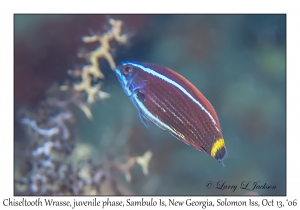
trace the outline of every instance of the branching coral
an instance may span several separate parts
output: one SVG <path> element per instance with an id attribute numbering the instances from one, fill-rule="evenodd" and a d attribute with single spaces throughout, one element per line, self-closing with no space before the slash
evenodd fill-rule
<path id="1" fill-rule="evenodd" d="M 148 172 L 148 165 L 152 155 L 151 151 L 147 151 L 143 156 L 129 157 L 126 163 L 122 163 L 116 159 L 112 160 L 102 160 L 100 164 L 94 164 L 90 159 L 84 160 L 76 160 L 82 163 L 74 162 L 74 158 L 72 154 L 75 148 L 81 146 L 76 144 L 71 124 L 75 115 L 66 108 L 61 108 L 62 101 L 57 104 L 60 109 L 54 117 L 49 117 L 47 121 L 42 120 L 42 124 L 39 116 L 26 112 L 27 117 L 21 117 L 21 122 L 27 127 L 29 136 L 31 137 L 31 148 L 25 160 L 25 165 L 29 165 L 28 169 L 21 173 L 22 177 L 16 180 L 16 189 L 18 194 L 29 195 L 97 195 L 105 193 L 114 194 L 128 194 L 129 190 L 124 190 L 124 186 L 119 189 L 121 184 L 117 180 L 117 171 L 124 173 L 127 181 L 131 182 L 131 176 L 130 171 L 136 163 L 142 167 L 145 176 Z M 47 112 L 53 108 L 53 104 L 42 108 Z"/>
<path id="2" fill-rule="evenodd" d="M 104 75 L 100 69 L 98 59 L 103 58 L 107 60 L 112 70 L 116 67 L 114 60 L 110 52 L 110 42 L 114 40 L 122 44 L 126 43 L 128 38 L 126 34 L 121 35 L 122 27 L 122 21 L 118 20 L 110 19 L 109 22 L 112 27 L 110 30 L 102 35 L 86 36 L 82 38 L 83 42 L 87 43 L 99 41 L 100 45 L 98 48 L 91 52 L 86 54 L 79 54 L 79 57 L 87 58 L 91 64 L 83 67 L 82 71 L 76 71 L 81 72 L 81 76 L 82 82 L 73 86 L 76 91 L 86 91 L 87 95 L 88 95 L 87 99 L 88 103 L 94 102 L 94 98 L 97 93 L 101 100 L 108 97 L 110 95 L 100 90 L 101 86 L 100 84 L 96 86 L 92 86 L 91 83 L 92 77 L 97 79 L 99 78 L 103 79 Z M 68 71 L 71 73 L 72 75 L 72 71 Z"/>
<path id="3" fill-rule="evenodd" d="M 144 174 L 147 175 L 148 173 L 148 168 L 149 162 L 152 156 L 152 152 L 151 151 L 147 151 L 143 156 L 131 157 L 130 157 L 126 163 L 121 164 L 117 164 L 116 167 L 124 173 L 127 181 L 130 182 L 131 180 L 131 176 L 130 171 L 132 168 L 136 163 L 140 165 L 142 168 Z"/>
<path id="4" fill-rule="evenodd" d="M 141 166 L 144 174 L 147 175 L 149 162 L 152 156 L 151 151 L 147 151 L 144 155 L 135 157 L 126 157 L 127 163 L 122 163 L 119 158 L 101 160 L 101 162 L 96 164 L 89 159 L 74 161 L 72 154 L 76 148 L 81 148 L 75 140 L 74 127 L 76 116 L 70 105 L 74 104 L 82 110 L 90 120 L 92 117 L 92 113 L 89 107 L 91 103 L 95 102 L 95 98 L 103 100 L 109 97 L 109 94 L 101 91 L 102 83 L 92 85 L 93 78 L 105 78 L 99 67 L 98 59 L 103 58 L 107 60 L 112 70 L 114 69 L 116 65 L 110 52 L 110 42 L 114 40 L 122 44 L 126 43 L 128 38 L 126 35 L 121 35 L 122 21 L 111 19 L 109 22 L 112 28 L 101 36 L 82 37 L 85 43 L 100 41 L 100 45 L 97 49 L 85 55 L 81 54 L 78 56 L 88 58 L 90 64 L 85 66 L 79 70 L 70 70 L 69 74 L 81 79 L 80 83 L 71 85 L 67 84 L 59 87 L 55 84 L 47 93 L 46 101 L 41 102 L 39 107 L 33 111 L 26 109 L 20 110 L 20 121 L 27 130 L 28 136 L 30 139 L 29 145 L 26 149 L 26 157 L 20 165 L 27 166 L 20 171 L 15 183 L 16 194 L 29 195 L 85 195 L 114 194 L 118 195 L 125 194 L 131 194 L 130 190 L 126 189 L 117 179 L 117 173 L 122 172 L 125 176 L 127 181 L 131 181 L 131 169 L 137 164 Z"/>
<path id="5" fill-rule="evenodd" d="M 110 43 L 112 40 L 116 40 L 118 42 L 122 44 L 126 43 L 128 38 L 127 35 L 121 35 L 122 27 L 122 21 L 118 20 L 110 19 L 109 22 L 111 24 L 112 28 L 101 36 L 96 35 L 83 37 L 83 41 L 87 43 L 100 41 L 100 47 L 86 55 L 79 54 L 81 55 L 78 56 L 83 57 L 87 57 L 91 63 L 91 64 L 88 68 L 89 73 L 93 75 L 96 78 L 104 78 L 104 76 L 99 67 L 98 59 L 100 58 L 104 58 L 109 62 L 111 69 L 114 69 L 116 66 L 112 56 L 110 52 Z"/>
<path id="6" fill-rule="evenodd" d="M 86 36 L 82 38 L 83 42 L 87 43 L 99 41 L 100 45 L 98 48 L 91 52 L 84 54 L 81 53 L 77 55 L 82 58 L 86 58 L 91 64 L 85 66 L 81 69 L 71 70 L 68 71 L 69 74 L 75 77 L 80 77 L 81 82 L 70 87 L 65 85 L 61 86 L 61 90 L 67 90 L 72 89 L 78 92 L 86 91 L 87 96 L 87 100 L 88 104 L 95 102 L 95 98 L 96 96 L 101 100 L 108 98 L 111 95 L 101 90 L 102 84 L 101 82 L 96 85 L 91 84 L 93 79 L 105 78 L 102 72 L 100 69 L 98 60 L 102 58 L 107 60 L 112 70 L 116 67 L 115 62 L 110 52 L 110 42 L 114 40 L 121 44 L 125 44 L 129 37 L 125 34 L 121 35 L 122 27 L 122 21 L 118 20 L 110 19 L 109 22 L 111 26 L 111 29 L 102 35 Z M 92 114 L 87 105 L 83 103 L 76 103 L 90 120 L 92 118 Z"/>

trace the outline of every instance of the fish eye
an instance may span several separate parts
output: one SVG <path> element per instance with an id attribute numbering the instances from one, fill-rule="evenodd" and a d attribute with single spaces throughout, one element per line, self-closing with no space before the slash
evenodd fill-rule
<path id="1" fill-rule="evenodd" d="M 125 66 L 125 68 L 123 68 L 123 72 L 124 74 L 128 74 L 132 72 L 132 67 L 128 66 Z"/>

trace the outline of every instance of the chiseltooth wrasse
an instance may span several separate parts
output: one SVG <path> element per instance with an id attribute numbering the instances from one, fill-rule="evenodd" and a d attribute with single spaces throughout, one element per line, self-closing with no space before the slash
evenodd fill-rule
<path id="1" fill-rule="evenodd" d="M 114 70 L 122 87 L 126 94 L 130 99 L 138 110 L 139 116 L 143 124 L 148 127 L 149 120 L 162 129 L 166 130 L 176 138 L 193 147 L 208 154 L 212 157 L 221 162 L 227 157 L 227 153 L 218 118 L 214 109 L 210 103 L 198 89 L 186 79 L 176 72 L 168 68 L 154 64 L 130 62 L 124 62 Z"/>

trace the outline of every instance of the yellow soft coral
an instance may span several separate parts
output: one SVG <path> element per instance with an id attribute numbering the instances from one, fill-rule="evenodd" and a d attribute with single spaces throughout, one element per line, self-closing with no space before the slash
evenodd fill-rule
<path id="1" fill-rule="evenodd" d="M 86 36 L 82 38 L 83 42 L 88 43 L 95 42 L 99 41 L 100 45 L 98 48 L 93 51 L 86 54 L 79 54 L 78 56 L 83 58 L 87 58 L 90 64 L 86 65 L 82 69 L 78 70 L 72 70 L 68 73 L 75 76 L 81 78 L 81 82 L 73 85 L 73 89 L 78 92 L 86 91 L 87 96 L 87 100 L 88 104 L 94 103 L 96 95 L 100 100 L 110 97 L 108 93 L 101 91 L 102 84 L 92 85 L 92 78 L 97 79 L 104 79 L 104 75 L 100 69 L 98 59 L 103 58 L 107 60 L 112 70 L 116 67 L 115 62 L 110 52 L 110 42 L 114 40 L 121 44 L 125 44 L 129 37 L 125 34 L 121 35 L 122 27 L 122 21 L 118 20 L 110 19 L 109 22 L 111 26 L 111 29 L 101 35 Z M 88 118 L 91 119 L 92 117 L 91 111 L 90 111 L 88 106 L 81 102 L 80 107 Z M 61 90 L 67 90 L 70 89 L 66 86 L 61 86 Z"/>
<path id="2" fill-rule="evenodd" d="M 81 57 L 87 57 L 91 65 L 87 66 L 87 71 L 96 78 L 104 78 L 104 76 L 102 72 L 99 67 L 99 64 L 98 59 L 103 58 L 107 60 L 112 70 L 116 67 L 116 65 L 112 56 L 110 52 L 110 42 L 114 40 L 122 44 L 126 43 L 128 38 L 126 34 L 121 35 L 122 25 L 122 21 L 118 20 L 110 19 L 109 22 L 111 24 L 112 28 L 107 32 L 102 35 L 86 36 L 82 38 L 83 42 L 87 43 L 99 41 L 100 42 L 100 46 L 95 50 L 89 53 L 87 56 L 79 55 Z"/>
<path id="3" fill-rule="evenodd" d="M 91 64 L 86 66 L 82 70 L 81 79 L 82 79 L 81 83 L 74 85 L 75 90 L 80 91 L 85 90 L 88 95 L 88 102 L 90 103 L 94 102 L 94 96 L 98 93 L 101 99 L 101 96 L 105 98 L 110 97 L 107 93 L 100 91 L 100 86 L 93 87 L 91 84 L 91 76 L 97 79 L 99 78 L 103 79 L 104 75 L 100 69 L 98 59 L 103 58 L 107 60 L 112 70 L 116 67 L 114 60 L 110 52 L 110 42 L 114 40 L 122 44 L 126 43 L 129 37 L 125 34 L 121 35 L 122 25 L 122 21 L 118 20 L 110 19 L 109 22 L 112 27 L 111 29 L 102 35 L 86 36 L 82 38 L 83 42 L 87 43 L 99 41 L 100 45 L 98 48 L 91 52 L 86 55 L 80 54 L 79 53 L 79 57 L 83 57 L 87 58 Z"/>

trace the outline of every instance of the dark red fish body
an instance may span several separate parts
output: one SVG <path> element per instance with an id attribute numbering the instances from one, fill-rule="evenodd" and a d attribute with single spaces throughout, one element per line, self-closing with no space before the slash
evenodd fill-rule
<path id="1" fill-rule="evenodd" d="M 126 62 L 116 68 L 116 72 L 119 80 L 124 90 L 138 110 L 142 122 L 146 125 L 149 120 L 161 128 L 168 131 L 175 137 L 199 150 L 206 152 L 219 161 L 223 161 L 227 154 L 224 140 L 222 134 L 218 118 L 214 109 L 210 103 L 198 89 L 186 79 L 176 72 L 168 68 L 153 64 Z"/>

